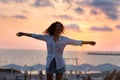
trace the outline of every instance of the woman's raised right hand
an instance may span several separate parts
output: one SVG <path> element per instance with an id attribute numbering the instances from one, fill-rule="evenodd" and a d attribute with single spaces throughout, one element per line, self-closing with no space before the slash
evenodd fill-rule
<path id="1" fill-rule="evenodd" d="M 16 35 L 20 37 L 24 35 L 24 33 L 22 32 L 18 32 Z"/>

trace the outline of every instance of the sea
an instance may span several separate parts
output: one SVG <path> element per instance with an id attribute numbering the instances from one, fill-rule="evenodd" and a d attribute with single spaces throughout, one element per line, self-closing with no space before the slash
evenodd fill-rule
<path id="1" fill-rule="evenodd" d="M 46 60 L 47 52 L 46 50 L 39 50 L 23 49 L 0 49 L 0 66 L 11 64 L 15 64 L 23 66 L 26 65 L 31 66 L 37 64 L 41 64 L 45 65 L 46 64 Z M 63 54 L 66 64 L 78 65 L 85 64 L 90 64 L 96 66 L 102 64 L 108 63 L 120 66 L 120 55 L 92 55 L 88 54 L 89 52 L 89 51 L 64 51 L 64 54 Z M 108 51 L 97 51 L 95 52 L 106 53 L 118 53 L 116 54 L 120 53 L 120 52 Z M 93 51 L 90 51 L 90 53 L 91 52 Z"/>

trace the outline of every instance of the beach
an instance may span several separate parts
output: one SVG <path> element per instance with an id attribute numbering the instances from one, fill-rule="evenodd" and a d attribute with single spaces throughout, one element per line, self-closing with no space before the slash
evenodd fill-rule
<path id="1" fill-rule="evenodd" d="M 0 52 L 0 66 L 12 64 L 14 64 L 25 67 L 25 65 L 27 66 L 31 66 L 39 64 L 45 65 L 46 61 L 46 55 L 47 55 L 46 51 L 42 50 L 25 50 L 21 49 L 23 50 L 17 49 L 1 49 Z M 83 51 L 65 51 L 64 54 L 64 58 L 69 60 L 65 61 L 66 63 L 66 65 L 71 65 L 78 66 L 84 64 L 89 64 L 95 66 L 97 66 L 103 64 L 108 64 L 106 65 L 112 64 L 118 66 L 120 66 L 119 60 L 120 62 L 120 56 L 108 55 L 88 55 L 87 52 Z M 68 70 L 66 74 L 67 74 L 67 76 L 68 78 L 68 74 L 69 76 L 69 79 L 69 80 L 73 80 L 71 79 L 77 80 L 77 79 L 76 75 L 79 73 L 77 71 L 77 74 L 76 74 L 74 69 L 72 75 L 70 75 L 69 74 L 71 73 L 69 72 L 71 71 L 69 67 Z M 45 79 L 45 70 L 43 70 L 44 77 Z M 97 72 L 94 76 L 97 76 L 98 74 Z M 101 73 L 100 75 L 99 73 L 99 78 L 100 78 Z M 33 70 L 32 74 L 32 76 L 34 72 Z M 114 54 L 114 52 L 109 52 L 112 53 Z M 77 59 L 77 63 L 76 60 L 73 59 Z M 37 71 L 41 70 L 39 69 L 40 70 L 35 70 Z M 27 71 L 30 72 L 30 71 L 31 70 Z M 22 75 L 24 73 L 23 71 Z M 101 52 L 104 53 L 106 52 Z M 38 76 L 37 77 L 38 79 Z M 102 77 L 103 79 L 103 76 Z M 95 77 L 94 78 L 95 80 Z"/>

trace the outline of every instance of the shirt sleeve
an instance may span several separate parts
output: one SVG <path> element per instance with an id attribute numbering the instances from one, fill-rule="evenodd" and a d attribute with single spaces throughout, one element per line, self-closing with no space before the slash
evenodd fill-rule
<path id="1" fill-rule="evenodd" d="M 32 38 L 33 38 L 45 41 L 47 40 L 47 35 L 36 34 L 32 34 Z"/>
<path id="2" fill-rule="evenodd" d="M 81 46 L 82 44 L 82 40 L 76 40 L 68 38 L 66 40 L 68 45 L 72 45 Z"/>

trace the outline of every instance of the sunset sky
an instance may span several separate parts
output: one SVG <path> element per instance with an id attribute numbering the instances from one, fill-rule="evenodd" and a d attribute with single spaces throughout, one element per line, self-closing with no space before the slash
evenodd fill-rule
<path id="1" fill-rule="evenodd" d="M 64 24 L 65 28 L 65 34 L 63 35 L 77 40 L 96 41 L 96 46 L 85 45 L 81 47 L 77 46 L 68 46 L 64 49 L 69 50 L 75 50 L 82 51 L 80 50 L 101 51 L 120 51 L 120 1 L 118 0 L 0 0 L 0 32 L 1 36 L 0 41 L 0 49 L 41 49 L 39 50 L 46 49 L 46 47 L 45 42 L 26 37 L 17 37 L 15 33 L 19 32 L 36 33 L 41 34 L 45 29 L 49 27 L 50 24 L 56 21 L 59 21 Z"/>

